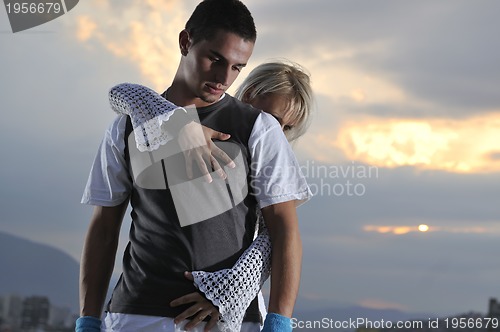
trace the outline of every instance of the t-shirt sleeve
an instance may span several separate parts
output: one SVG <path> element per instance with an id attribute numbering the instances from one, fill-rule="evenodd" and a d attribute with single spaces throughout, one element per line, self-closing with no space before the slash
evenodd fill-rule
<path id="1" fill-rule="evenodd" d="M 128 197 L 131 191 L 132 185 L 132 181 L 129 175 L 127 163 L 124 157 L 125 143 L 124 138 L 127 115 L 122 115 L 117 117 L 105 133 L 92 166 L 88 180 L 80 203 L 99 206 L 116 206 L 125 201 Z"/>
<path id="2" fill-rule="evenodd" d="M 269 114 L 262 112 L 258 117 L 254 125 L 249 141 L 249 146 L 251 157 L 250 174 L 251 172 L 251 186 L 254 191 L 257 200 L 261 208 L 271 205 L 288 201 L 296 200 L 298 206 L 312 197 L 311 191 L 301 170 L 297 160 L 277 120 Z"/>

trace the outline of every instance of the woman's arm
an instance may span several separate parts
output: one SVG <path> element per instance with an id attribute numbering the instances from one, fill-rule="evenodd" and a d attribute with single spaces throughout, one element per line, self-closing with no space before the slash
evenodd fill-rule
<path id="1" fill-rule="evenodd" d="M 206 298 L 219 308 L 220 318 L 218 326 L 221 331 L 239 331 L 246 311 L 251 302 L 255 299 L 262 286 L 269 276 L 271 271 L 271 242 L 268 231 L 262 222 L 263 227 L 259 226 L 259 234 L 249 247 L 245 251 L 232 268 L 213 272 L 197 271 L 192 272 L 194 279 L 195 286 L 204 294 Z M 260 216 L 259 221 L 263 220 Z"/>
<path id="2" fill-rule="evenodd" d="M 134 132 L 137 148 L 142 152 L 155 150 L 160 146 L 171 140 L 173 136 L 173 128 L 177 127 L 177 133 L 182 126 L 193 120 L 189 117 L 184 109 L 170 102 L 154 91 L 142 85 L 127 83 L 122 83 L 111 88 L 108 95 L 111 107 L 114 112 L 130 116 Z M 170 133 L 162 129 L 162 124 L 175 116 L 177 118 L 176 124 L 171 124 L 172 129 Z"/>
<path id="3" fill-rule="evenodd" d="M 226 174 L 216 158 L 222 160 L 225 165 L 234 168 L 234 163 L 227 154 L 213 143 L 212 139 L 225 140 L 229 139 L 230 135 L 212 129 L 199 124 L 199 119 L 196 112 L 188 113 L 185 109 L 172 103 L 154 91 L 142 85 L 127 83 L 122 83 L 111 88 L 109 92 L 109 99 L 111 107 L 116 113 L 128 115 L 131 119 L 135 139 L 138 150 L 142 152 L 147 151 L 152 152 L 176 137 L 185 157 L 187 174 L 192 174 L 192 164 L 196 163 L 208 182 L 212 180 L 209 169 L 213 168 L 220 178 L 225 178 Z M 202 163 L 198 161 L 210 161 L 210 165 Z"/>

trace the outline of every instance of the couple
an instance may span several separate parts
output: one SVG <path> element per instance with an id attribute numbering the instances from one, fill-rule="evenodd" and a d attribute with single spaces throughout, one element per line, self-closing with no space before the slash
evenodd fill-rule
<path id="1" fill-rule="evenodd" d="M 129 201 L 132 205 L 130 240 L 124 255 L 123 272 L 108 305 L 103 329 L 107 331 L 177 331 L 183 328 L 227 329 L 232 313 L 246 293 L 241 285 L 249 286 L 254 297 L 269 270 L 266 258 L 272 244 L 270 301 L 264 327 L 265 331 L 288 331 L 300 277 L 301 245 L 295 209 L 297 203 L 310 198 L 310 192 L 282 130 L 292 139 L 302 133 L 309 113 L 311 94 L 307 75 L 286 64 L 266 64 L 255 69 L 238 91 L 238 98 L 257 107 L 252 108 L 224 93 L 245 66 L 253 50 L 256 34 L 251 14 L 241 2 L 233 0 L 206 0 L 198 5 L 179 37 L 181 60 L 171 87 L 160 98 L 148 89 L 139 86 L 121 85 L 111 91 L 116 110 L 129 114 L 117 117 L 106 133 L 93 166 L 82 202 L 95 205 L 82 256 L 80 290 L 81 317 L 77 321 L 77 331 L 100 331 L 100 317 L 114 261 L 121 222 Z M 213 194 L 213 187 L 229 193 L 230 208 L 221 210 L 201 220 L 183 222 L 179 207 L 195 215 L 200 206 L 211 208 L 222 194 L 194 196 L 200 193 L 191 191 L 191 195 L 178 196 L 178 188 L 193 179 L 196 167 L 184 169 L 185 174 L 168 174 L 186 160 L 196 163 L 207 182 L 197 186 Z M 260 331 L 260 315 L 257 300 L 250 297 L 250 304 L 245 306 L 241 331 Z M 165 134 L 159 147 L 144 134 L 152 125 Z M 164 147 L 186 152 L 180 159 L 176 154 L 158 158 L 158 151 L 165 151 Z M 265 226 L 253 243 L 259 209 Z M 195 115 L 171 104 L 183 106 L 196 105 Z M 210 138 L 216 138 L 238 149 L 232 150 L 223 144 L 214 144 Z M 152 112 L 145 115 L 136 106 L 141 103 Z M 228 315 L 217 322 L 220 312 L 227 309 Z M 151 123 L 154 118 L 163 118 L 158 126 Z M 207 162 L 215 171 L 211 176 L 206 167 Z M 255 108 L 267 110 L 271 115 L 260 112 Z M 240 284 L 234 281 L 243 274 Z M 200 291 L 192 284 L 193 277 Z M 285 86 L 292 77 L 291 86 Z"/>

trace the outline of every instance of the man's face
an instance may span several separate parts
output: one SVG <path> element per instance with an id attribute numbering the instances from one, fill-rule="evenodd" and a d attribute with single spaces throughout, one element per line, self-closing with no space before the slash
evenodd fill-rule
<path id="1" fill-rule="evenodd" d="M 192 46 L 189 41 L 186 43 L 187 53 L 183 58 L 181 62 L 182 73 L 188 89 L 192 97 L 201 99 L 202 103 L 194 103 L 198 106 L 204 106 L 217 101 L 226 90 L 230 87 L 241 71 L 246 65 L 253 51 L 254 43 L 250 41 L 246 41 L 236 34 L 219 30 L 211 40 L 202 40 Z"/>

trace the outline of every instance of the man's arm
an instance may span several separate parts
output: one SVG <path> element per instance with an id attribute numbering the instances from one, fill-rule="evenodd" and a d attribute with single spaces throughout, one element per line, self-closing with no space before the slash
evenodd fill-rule
<path id="1" fill-rule="evenodd" d="M 96 206 L 92 217 L 85 241 L 81 262 L 80 273 L 80 315 L 100 318 L 114 265 L 121 225 L 128 203 L 128 199 L 119 205 L 114 207 L 106 207 Z"/>
<path id="2" fill-rule="evenodd" d="M 271 285 L 268 311 L 271 313 L 276 313 L 284 316 L 291 317 L 298 292 L 300 281 L 302 254 L 302 245 L 298 225 L 298 219 L 296 213 L 296 202 L 294 200 L 286 202 L 270 205 L 262 209 L 262 213 L 271 238 L 272 250 Z"/>

